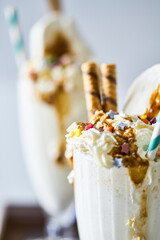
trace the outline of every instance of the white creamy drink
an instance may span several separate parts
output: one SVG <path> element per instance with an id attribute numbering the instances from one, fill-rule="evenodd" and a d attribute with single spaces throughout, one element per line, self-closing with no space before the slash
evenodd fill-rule
<path id="1" fill-rule="evenodd" d="M 81 123 L 83 122 L 74 123 L 68 128 L 67 141 L 67 149 L 66 156 L 71 160 L 73 157 L 73 169 L 72 173 L 69 177 L 70 182 L 74 180 L 75 192 L 75 199 L 78 227 L 81 240 L 86 240 L 90 239 L 95 240 L 130 240 L 159 240 L 160 206 L 160 167 L 159 154 L 158 152 L 155 160 L 151 160 L 146 156 L 147 150 L 153 130 L 155 126 L 154 122 L 140 117 L 128 115 L 123 113 L 97 111 L 90 120 L 90 123 Z"/>
<path id="2" fill-rule="evenodd" d="M 69 206 L 73 199 L 73 192 L 72 187 L 68 185 L 67 178 L 70 169 L 64 156 L 65 148 L 65 130 L 73 121 L 86 120 L 86 114 L 84 97 L 81 73 L 79 67 L 81 62 L 90 56 L 69 20 L 63 18 L 59 15 L 52 14 L 40 20 L 32 29 L 30 38 L 31 60 L 27 61 L 22 67 L 20 71 L 20 75 L 18 85 L 18 98 L 21 132 L 24 151 L 28 168 L 39 202 L 49 215 L 53 215 Z"/>

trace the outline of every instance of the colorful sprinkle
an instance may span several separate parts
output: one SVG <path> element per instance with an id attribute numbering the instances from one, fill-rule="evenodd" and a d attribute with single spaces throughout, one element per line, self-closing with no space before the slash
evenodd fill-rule
<path id="1" fill-rule="evenodd" d="M 85 130 L 89 130 L 89 129 L 93 128 L 94 125 L 90 123 L 89 124 L 85 126 Z"/>
<path id="2" fill-rule="evenodd" d="M 122 160 L 124 159 L 115 157 L 114 162 L 114 166 L 118 168 L 122 167 L 123 165 Z"/>
<path id="3" fill-rule="evenodd" d="M 78 127 L 75 131 L 71 132 L 70 136 L 69 137 L 69 138 L 73 138 L 74 136 L 79 137 L 82 133 L 81 134 L 81 129 L 79 128 Z"/>
<path id="4" fill-rule="evenodd" d="M 142 114 L 141 119 L 147 119 L 147 115 L 143 115 Z"/>
<path id="5" fill-rule="evenodd" d="M 130 147 L 128 143 L 124 143 L 121 147 L 121 153 L 123 153 L 127 155 L 130 151 Z"/>
<path id="6" fill-rule="evenodd" d="M 119 122 L 119 124 L 117 124 L 117 130 L 124 130 L 127 125 L 124 123 L 123 122 Z"/>
<path id="7" fill-rule="evenodd" d="M 108 127 L 104 130 L 111 132 L 113 132 L 113 127 L 109 126 L 106 126 Z"/>
<path id="8" fill-rule="evenodd" d="M 156 123 L 156 118 L 152 118 L 150 121 L 150 123 L 151 125 Z"/>
<path id="9" fill-rule="evenodd" d="M 148 124 L 150 122 L 146 119 L 141 119 L 141 121 L 142 121 L 146 124 Z"/>
<path id="10" fill-rule="evenodd" d="M 108 113 L 108 116 L 112 119 L 114 119 L 114 116 L 117 115 L 117 112 L 113 112 L 111 109 Z"/>
<path id="11" fill-rule="evenodd" d="M 75 132 L 76 137 L 79 137 L 82 133 L 81 134 L 81 130 L 82 129 L 78 128 L 77 129 Z"/>
<path id="12" fill-rule="evenodd" d="M 71 132 L 69 136 L 69 138 L 73 138 L 75 134 L 75 132 Z"/>

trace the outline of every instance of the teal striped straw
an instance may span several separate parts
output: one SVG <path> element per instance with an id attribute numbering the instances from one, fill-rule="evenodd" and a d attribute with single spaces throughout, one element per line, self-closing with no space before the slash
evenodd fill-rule
<path id="1" fill-rule="evenodd" d="M 12 45 L 14 50 L 16 62 L 18 67 L 26 60 L 26 56 L 23 39 L 22 36 L 19 25 L 19 23 L 16 9 L 12 6 L 9 5 L 5 7 L 4 12 L 6 20 L 7 20 L 9 33 Z"/>
<path id="2" fill-rule="evenodd" d="M 158 149 L 158 147 L 160 143 L 160 111 L 157 117 L 157 121 L 154 129 L 153 132 L 149 146 L 147 151 L 148 155 L 149 158 L 153 160 L 154 160 Z"/>

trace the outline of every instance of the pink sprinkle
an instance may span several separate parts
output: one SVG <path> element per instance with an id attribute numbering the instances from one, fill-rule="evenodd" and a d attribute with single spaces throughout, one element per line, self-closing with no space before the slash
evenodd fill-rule
<path id="1" fill-rule="evenodd" d="M 93 124 L 89 123 L 89 124 L 85 126 L 85 130 L 89 130 L 89 129 L 93 128 Z"/>
<path id="2" fill-rule="evenodd" d="M 152 118 L 150 121 L 150 123 L 151 125 L 155 123 L 156 123 L 156 118 Z"/>
<path id="3" fill-rule="evenodd" d="M 128 143 L 124 143 L 121 147 L 121 153 L 128 154 L 130 151 L 130 147 Z"/>

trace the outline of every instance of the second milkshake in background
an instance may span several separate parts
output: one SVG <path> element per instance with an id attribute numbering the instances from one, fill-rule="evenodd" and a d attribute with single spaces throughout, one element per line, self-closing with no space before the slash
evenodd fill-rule
<path id="1" fill-rule="evenodd" d="M 73 199 L 73 194 L 72 187 L 68 185 L 66 178 L 69 172 L 69 167 L 64 156 L 65 148 L 65 130 L 71 122 L 79 119 L 86 120 L 86 114 L 84 97 L 82 79 L 80 71 L 80 65 L 82 61 L 89 58 L 89 53 L 79 36 L 72 23 L 69 19 L 65 18 L 59 14 L 53 14 L 51 13 L 38 21 L 32 28 L 30 38 L 30 53 L 31 59 L 24 64 L 20 70 L 20 75 L 18 83 L 18 99 L 20 120 L 22 140 L 26 161 L 31 179 L 39 201 L 48 214 L 52 216 L 65 209 L 69 206 Z"/>

